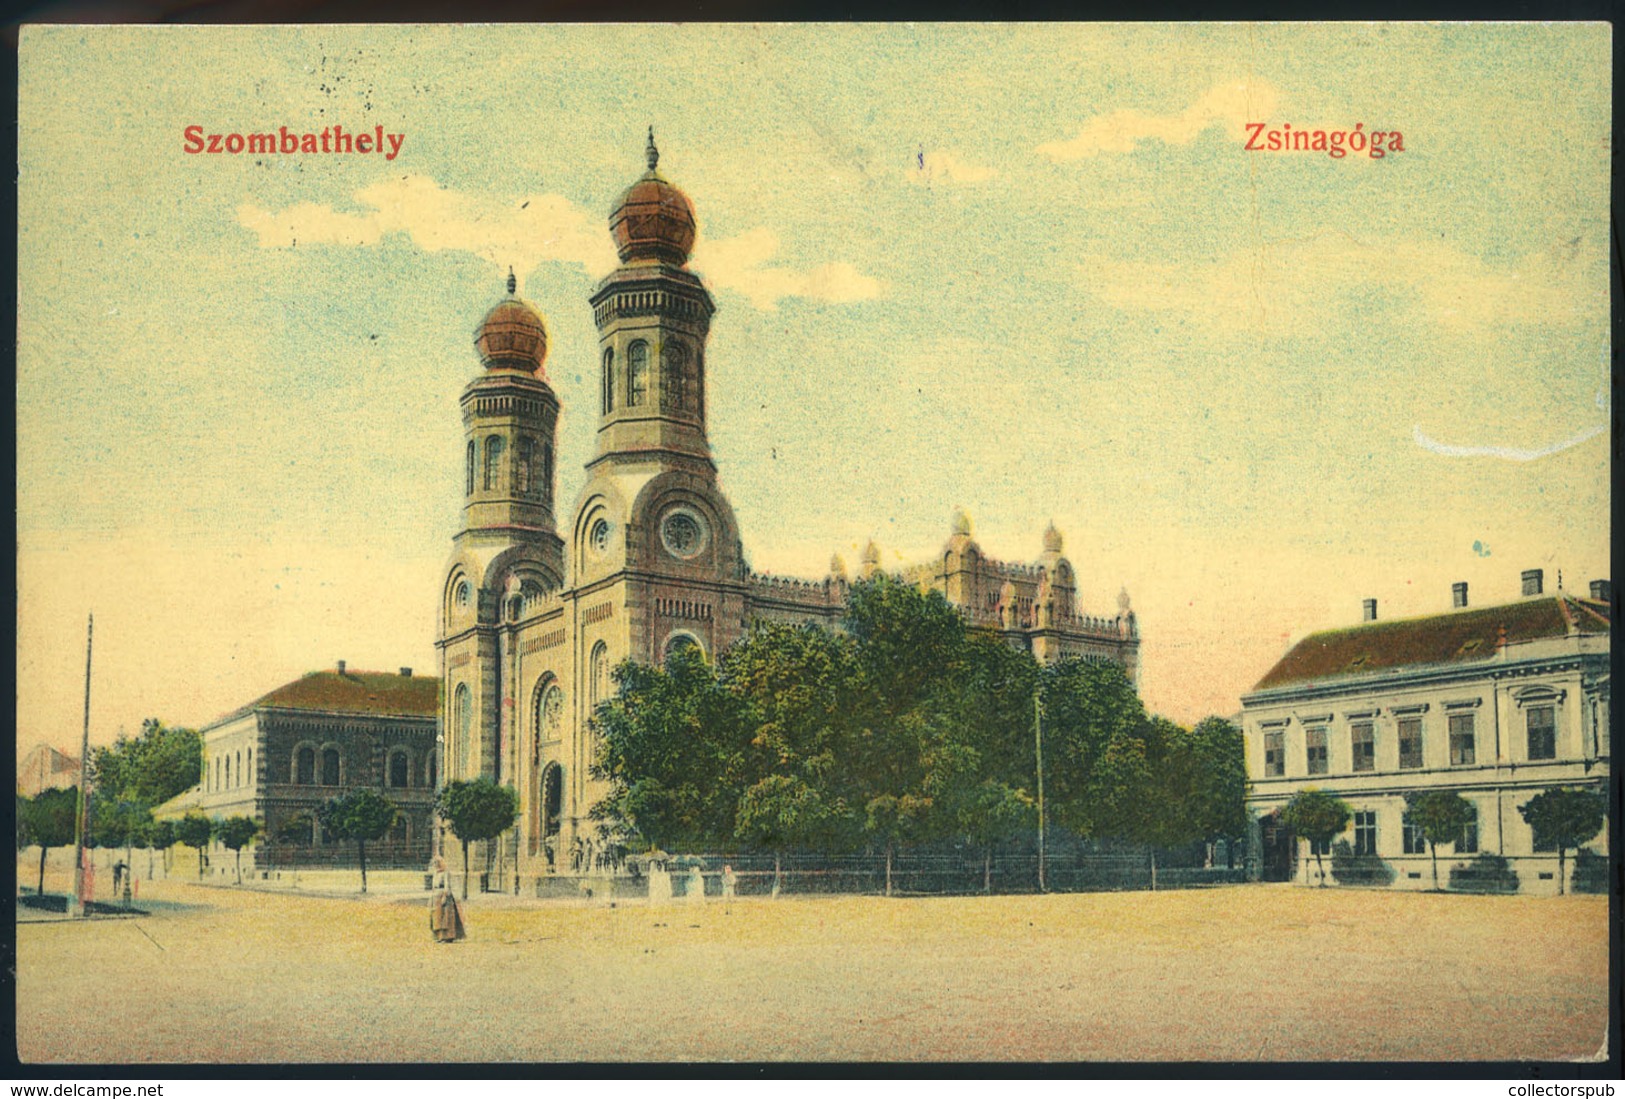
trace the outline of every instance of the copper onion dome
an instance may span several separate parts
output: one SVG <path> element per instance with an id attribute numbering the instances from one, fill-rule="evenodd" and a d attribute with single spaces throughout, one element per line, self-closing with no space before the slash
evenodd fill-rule
<path id="1" fill-rule="evenodd" d="M 515 296 L 516 280 L 510 268 L 508 283 L 508 298 L 500 302 L 487 313 L 476 331 L 475 344 L 483 364 L 490 369 L 506 368 L 536 372 L 541 368 L 547 354 L 547 331 L 540 313 Z"/>
<path id="2" fill-rule="evenodd" d="M 656 260 L 680 266 L 686 263 L 695 241 L 696 223 L 693 207 L 686 195 L 659 175 L 656 169 L 659 157 L 651 127 L 646 148 L 648 171 L 625 192 L 610 215 L 609 225 L 621 261 Z"/>

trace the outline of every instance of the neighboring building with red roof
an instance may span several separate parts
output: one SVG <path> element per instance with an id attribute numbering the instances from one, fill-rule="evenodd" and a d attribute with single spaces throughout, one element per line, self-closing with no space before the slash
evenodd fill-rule
<path id="1" fill-rule="evenodd" d="M 356 858 L 354 842 L 338 842 L 313 825 L 308 836 L 290 840 L 280 835 L 286 822 L 304 813 L 314 819 L 324 803 L 360 786 L 375 788 L 402 808 L 394 833 L 368 850 L 368 864 L 424 866 L 430 857 L 430 816 L 436 781 L 436 721 L 439 705 L 439 677 L 413 675 L 409 667 L 393 673 L 348 670 L 342 660 L 334 671 L 315 671 L 280 687 L 203 728 L 204 772 L 202 784 L 182 798 L 209 817 L 250 816 L 262 823 L 262 834 L 244 854 L 245 867 L 345 864 Z M 234 866 L 234 859 L 213 859 L 223 873 Z"/>
<path id="2" fill-rule="evenodd" d="M 1404 823 L 1405 794 L 1434 789 L 1456 790 L 1476 808 L 1477 820 L 1454 845 L 1440 850 L 1440 885 L 1450 867 L 1484 868 L 1473 859 L 1486 854 L 1504 857 L 1523 891 L 1556 892 L 1556 850 L 1542 850 L 1518 809 L 1535 795 L 1554 786 L 1608 788 L 1612 591 L 1608 581 L 1594 582 L 1590 598 L 1544 593 L 1539 570 L 1524 573 L 1524 599 L 1510 604 L 1470 609 L 1465 584 L 1455 585 L 1450 613 L 1378 622 L 1374 600 L 1366 601 L 1366 621 L 1357 626 L 1314 633 L 1294 645 L 1243 699 L 1242 721 L 1251 789 L 1248 797 L 1258 871 L 1265 880 L 1314 880 L 1312 853 L 1279 822 L 1278 811 L 1299 791 L 1314 787 L 1340 796 L 1355 812 L 1348 831 L 1325 862 L 1338 881 L 1431 888 L 1431 857 L 1419 835 Z M 1589 847 L 1606 855 L 1607 829 Z"/>
<path id="3" fill-rule="evenodd" d="M 17 793 L 32 798 L 47 789 L 67 789 L 75 787 L 79 782 L 80 760 L 45 744 L 39 744 L 29 751 L 19 765 L 16 784 Z"/>

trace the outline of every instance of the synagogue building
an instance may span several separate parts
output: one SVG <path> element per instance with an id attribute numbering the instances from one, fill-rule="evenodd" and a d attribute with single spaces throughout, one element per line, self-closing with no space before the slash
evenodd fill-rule
<path id="1" fill-rule="evenodd" d="M 441 719 L 445 779 L 485 777 L 519 790 L 521 821 L 494 854 L 499 880 L 517 882 L 586 866 L 602 838 L 589 813 L 608 787 L 590 773 L 595 754 L 590 715 L 612 692 L 611 669 L 626 659 L 655 664 L 682 646 L 720 654 L 760 620 L 835 625 L 845 606 L 850 578 L 839 557 L 820 579 L 787 579 L 757 574 L 747 562 L 734 513 L 721 489 L 707 439 L 707 338 L 716 307 L 703 282 L 687 266 L 697 229 L 688 196 L 661 176 L 651 134 L 646 171 L 623 195 L 608 219 L 620 262 L 588 299 L 599 334 L 596 443 L 580 495 L 559 518 L 554 494 L 560 402 L 547 378 L 548 331 L 541 313 L 516 297 L 516 280 L 478 326 L 475 343 L 483 369 L 462 391 L 464 505 L 440 597 Z M 1139 635 L 1126 592 L 1113 615 L 1087 615 L 1059 531 L 1046 529 L 1036 561 L 1010 564 L 986 557 L 960 514 L 939 557 L 905 570 L 901 578 L 944 593 L 973 622 L 1048 661 L 1069 657 L 1117 662 L 1137 678 Z M 861 579 L 878 572 L 879 554 L 871 543 L 857 571 Z"/>

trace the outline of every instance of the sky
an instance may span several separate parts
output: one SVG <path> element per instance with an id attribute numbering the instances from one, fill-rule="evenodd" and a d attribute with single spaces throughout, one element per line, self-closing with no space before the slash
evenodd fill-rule
<path id="1" fill-rule="evenodd" d="M 870 538 L 893 568 L 939 552 L 961 507 L 990 557 L 1031 562 L 1051 521 L 1063 532 L 1083 611 L 1109 615 L 1126 588 L 1142 629 L 1141 693 L 1150 709 L 1185 722 L 1224 713 L 1306 632 L 1357 622 L 1364 597 L 1386 618 L 1448 609 L 1450 583 L 1468 581 L 1474 606 L 1515 599 L 1524 568 L 1575 591 L 1608 574 L 1610 29 L 1602 24 L 982 25 L 825 26 L 24 27 L 20 47 L 17 427 L 18 753 L 41 741 L 76 751 L 82 720 L 86 615 L 96 614 L 91 742 L 139 731 L 143 718 L 201 725 L 306 672 L 326 667 L 433 670 L 436 594 L 461 512 L 461 388 L 480 370 L 471 335 L 512 268 L 551 331 L 547 375 L 560 398 L 558 515 L 564 527 L 593 445 L 596 343 L 587 296 L 614 263 L 606 216 L 642 168 L 646 129 L 654 127 L 663 173 L 695 203 L 700 235 L 691 264 L 717 300 L 708 353 L 708 437 L 755 570 L 822 577 L 834 552 L 855 567 Z M 315 132 L 334 126 L 403 135 L 397 155 L 190 154 L 184 133 Z M 1365 153 L 1248 150 L 1287 127 L 1359 134 Z"/>

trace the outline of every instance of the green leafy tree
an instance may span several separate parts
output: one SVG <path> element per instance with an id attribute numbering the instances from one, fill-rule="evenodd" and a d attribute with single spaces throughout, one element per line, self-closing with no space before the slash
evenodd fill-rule
<path id="1" fill-rule="evenodd" d="M 67 789 L 47 789 L 32 798 L 19 799 L 20 830 L 25 842 L 38 845 L 40 849 L 38 892 L 42 895 L 48 848 L 72 843 L 74 839 L 78 806 L 78 791 L 75 787 Z"/>
<path id="2" fill-rule="evenodd" d="M 1419 829 L 1428 845 L 1432 862 L 1433 890 L 1439 890 L 1438 868 L 1436 846 L 1440 842 L 1458 843 L 1466 826 L 1475 820 L 1476 814 L 1470 802 L 1454 791 L 1436 790 L 1406 795 L 1405 823 Z"/>
<path id="3" fill-rule="evenodd" d="M 338 839 L 351 839 L 357 841 L 361 880 L 361 893 L 367 892 L 365 844 L 382 838 L 394 824 L 398 815 L 398 808 L 394 802 L 369 788 L 358 788 L 326 803 L 320 814 L 325 827 Z M 503 828 L 511 825 L 517 812 L 516 796 L 514 808 Z M 513 791 L 506 787 L 497 787 L 511 795 Z"/>
<path id="4" fill-rule="evenodd" d="M 1190 786 L 1187 795 L 1187 808 L 1195 831 L 1203 838 L 1233 841 L 1245 835 L 1247 827 L 1245 800 L 1248 786 L 1242 732 L 1234 723 L 1211 715 L 1197 724 L 1184 738 L 1184 749 L 1189 755 Z"/>
<path id="5" fill-rule="evenodd" d="M 518 815 L 518 795 L 512 788 L 494 783 L 484 777 L 472 780 L 455 780 L 445 784 L 436 802 L 436 812 L 447 823 L 462 845 L 464 868 L 463 898 L 467 900 L 469 883 L 469 844 L 494 839 L 512 826 Z"/>
<path id="6" fill-rule="evenodd" d="M 198 877 L 202 880 L 206 848 L 214 835 L 214 823 L 200 813 L 194 811 L 188 813 L 177 822 L 174 827 L 175 838 L 178 843 L 192 847 L 198 852 Z"/>
<path id="7" fill-rule="evenodd" d="M 1281 811 L 1281 821 L 1296 834 L 1310 841 L 1314 849 L 1320 886 L 1325 887 L 1325 876 L 1321 853 L 1328 848 L 1333 839 L 1347 827 L 1351 814 L 1348 804 L 1334 795 L 1312 788 L 1301 791 L 1293 797 Z"/>
<path id="8" fill-rule="evenodd" d="M 236 876 L 237 884 L 241 885 L 241 850 L 251 842 L 260 832 L 259 822 L 252 818 L 238 815 L 216 822 L 215 833 L 223 846 L 235 852 Z"/>
<path id="9" fill-rule="evenodd" d="M 1140 829 L 1138 799 L 1150 774 L 1142 735 L 1148 717 L 1127 673 L 1117 665 L 1068 659 L 1043 668 L 1041 679 L 1043 742 L 1047 815 L 1080 835 L 1094 837 L 1131 834 Z"/>
<path id="10" fill-rule="evenodd" d="M 202 776 L 203 760 L 202 737 L 196 730 L 166 727 L 156 719 L 146 719 L 139 737 L 133 738 L 121 735 L 113 745 L 95 748 L 90 756 L 96 791 L 115 800 L 125 799 L 155 806 L 197 785 Z"/>
<path id="11" fill-rule="evenodd" d="M 782 888 L 782 853 L 789 848 L 825 845 L 820 843 L 840 831 L 844 815 L 839 806 L 832 806 L 806 782 L 797 776 L 777 774 L 767 776 L 747 789 L 739 800 L 736 836 L 745 844 L 774 852 L 774 891 Z"/>
<path id="12" fill-rule="evenodd" d="M 732 835 L 749 738 L 738 697 L 719 682 L 715 670 L 694 647 L 676 651 L 663 668 L 626 662 L 615 668 L 617 695 L 599 706 L 592 723 L 601 748 L 593 774 L 610 780 L 610 794 L 594 808 L 594 817 L 607 822 L 618 822 L 653 846 L 668 850 L 727 843 Z"/>
<path id="13" fill-rule="evenodd" d="M 147 804 L 130 796 L 111 799 L 98 790 L 92 790 L 92 818 L 97 846 L 111 848 L 124 847 L 124 863 L 127 868 L 132 865 L 133 847 L 153 821 Z"/>
<path id="14" fill-rule="evenodd" d="M 1602 829 L 1606 816 L 1606 800 L 1603 794 L 1578 788 L 1552 788 L 1539 794 L 1518 808 L 1520 813 L 1533 830 L 1538 843 L 1548 843 L 1556 847 L 1559 855 L 1559 892 L 1564 894 L 1566 881 L 1566 850 L 1576 848 L 1591 840 Z"/>
<path id="15" fill-rule="evenodd" d="M 176 842 L 174 823 L 170 820 L 154 820 L 149 817 L 148 823 L 142 831 L 139 841 L 149 850 L 149 879 L 152 875 L 152 868 L 151 852 L 160 852 L 167 872 L 169 851 Z"/>

